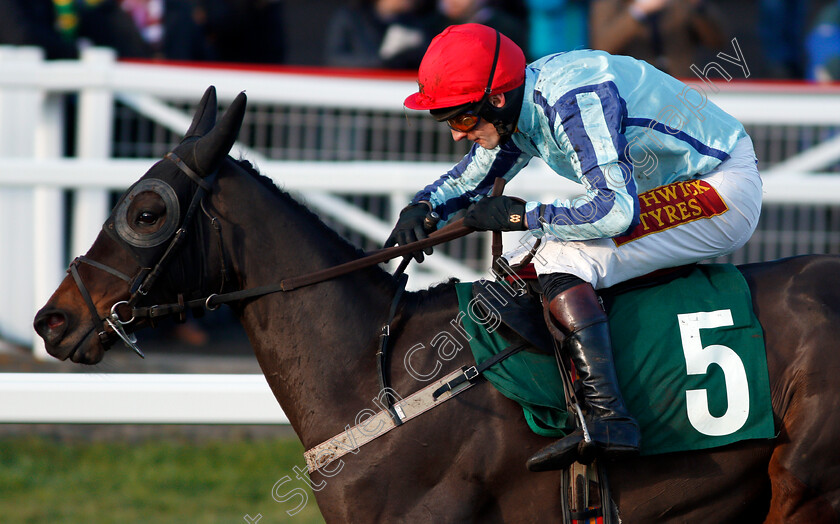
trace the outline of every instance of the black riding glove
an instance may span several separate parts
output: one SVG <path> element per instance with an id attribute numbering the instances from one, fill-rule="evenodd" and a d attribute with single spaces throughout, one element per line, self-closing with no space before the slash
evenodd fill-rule
<path id="1" fill-rule="evenodd" d="M 398 244 L 402 246 L 428 237 L 428 233 L 433 230 L 436 222 L 431 214 L 429 206 L 424 203 L 416 203 L 408 206 L 401 211 L 397 222 L 394 228 L 383 247 L 387 248 Z M 428 246 L 423 251 L 419 250 L 410 254 L 419 263 L 423 262 L 424 258 L 424 254 L 431 255 L 433 251 L 432 246 Z"/>
<path id="2" fill-rule="evenodd" d="M 477 230 L 506 231 L 513 231 L 526 230 L 525 213 L 525 202 L 520 199 L 504 196 L 485 197 L 470 206 L 467 210 L 464 220 L 464 225 Z"/>

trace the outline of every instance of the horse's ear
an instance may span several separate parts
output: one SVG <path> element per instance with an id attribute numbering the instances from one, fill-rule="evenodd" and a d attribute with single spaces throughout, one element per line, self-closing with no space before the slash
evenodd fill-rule
<path id="1" fill-rule="evenodd" d="M 208 133 L 215 125 L 217 113 L 217 99 L 215 87 L 211 85 L 206 90 L 198 105 L 197 109 L 191 124 L 183 139 L 196 136 L 201 137 Z"/>
<path id="2" fill-rule="evenodd" d="M 246 94 L 242 91 L 235 99 L 212 130 L 194 143 L 192 158 L 198 173 L 202 176 L 208 175 L 214 171 L 221 160 L 228 154 L 236 139 L 243 120 L 246 103 Z"/>

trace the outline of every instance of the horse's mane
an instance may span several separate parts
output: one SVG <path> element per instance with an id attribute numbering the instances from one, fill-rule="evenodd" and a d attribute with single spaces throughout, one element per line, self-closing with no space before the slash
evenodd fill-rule
<path id="1" fill-rule="evenodd" d="M 427 289 L 407 293 L 406 300 L 410 308 L 417 309 L 438 309 L 443 308 L 448 305 L 447 301 L 454 291 L 455 286 L 459 279 L 452 277 L 448 281 L 436 284 Z"/>
<path id="2" fill-rule="evenodd" d="M 309 221 L 319 224 L 329 237 L 328 241 L 336 242 L 342 249 L 361 257 L 365 252 L 353 245 L 333 229 L 324 223 L 319 216 L 306 206 L 278 187 L 272 179 L 260 173 L 258 169 L 246 158 L 233 161 L 275 196 L 291 206 L 295 212 L 300 213 Z M 452 278 L 445 282 L 437 284 L 427 289 L 408 293 L 406 299 L 415 307 L 432 307 L 443 306 L 442 297 L 448 297 L 450 293 L 454 291 L 454 286 L 458 282 L 458 278 Z M 384 270 L 377 266 L 375 267 L 380 271 L 387 274 Z"/>
<path id="3" fill-rule="evenodd" d="M 306 206 L 294 198 L 287 192 L 279 188 L 272 179 L 260 173 L 258 169 L 247 159 L 234 160 L 235 165 L 236 164 L 268 190 L 275 196 L 291 206 L 294 211 L 301 214 L 306 218 L 308 222 L 320 225 L 326 232 L 329 238 L 325 239 L 330 242 L 335 242 L 341 249 L 360 257 L 364 255 L 363 251 L 349 242 L 332 228 L 323 222 L 320 217 Z"/>

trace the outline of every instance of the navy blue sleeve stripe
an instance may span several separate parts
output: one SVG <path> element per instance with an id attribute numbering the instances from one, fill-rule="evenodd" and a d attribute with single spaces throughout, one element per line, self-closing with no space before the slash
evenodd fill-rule
<path id="1" fill-rule="evenodd" d="M 512 141 L 507 141 L 496 153 L 492 163 L 486 174 L 479 182 L 474 189 L 465 192 L 438 205 L 435 209 L 443 220 L 447 220 L 451 215 L 468 206 L 476 196 L 488 194 L 492 188 L 496 178 L 502 177 L 507 174 L 523 153 Z M 469 153 L 455 167 L 433 184 L 427 187 L 415 196 L 412 202 L 429 199 L 432 193 L 449 179 L 460 178 L 474 158 L 475 154 L 480 146 L 475 143 Z"/>
<path id="2" fill-rule="evenodd" d="M 637 189 L 634 177 L 634 167 L 629 155 L 625 133 L 625 126 L 628 118 L 626 102 L 620 95 L 617 87 L 613 82 L 609 81 L 596 86 L 596 92 L 601 102 L 604 115 L 613 143 L 616 152 L 618 156 L 618 162 L 626 192 L 632 197 L 633 205 L 633 214 L 629 230 L 636 226 L 640 220 L 640 206 Z"/>
<path id="3" fill-rule="evenodd" d="M 623 180 L 628 193 L 636 197 L 635 182 L 632 176 L 632 165 L 626 157 L 626 139 L 622 133 L 624 120 L 626 116 L 626 105 L 617 92 L 617 88 L 611 81 L 600 84 L 587 86 L 568 92 L 552 106 L 548 105 L 547 101 L 541 93 L 535 91 L 535 103 L 541 106 L 554 129 L 556 118 L 560 117 L 563 128 L 575 150 L 581 167 L 582 177 L 596 195 L 590 202 L 575 208 L 558 207 L 550 204 L 546 206 L 544 217 L 548 222 L 562 225 L 569 224 L 588 224 L 596 222 L 608 214 L 614 205 L 614 195 L 599 164 L 594 148 L 584 126 L 577 100 L 577 94 L 584 92 L 593 92 L 599 97 L 613 144 L 617 153 Z M 634 197 L 634 217 L 638 215 L 638 203 Z"/>
<path id="4" fill-rule="evenodd" d="M 534 102 L 537 106 L 541 108 L 549 121 L 549 127 L 552 131 L 556 128 L 557 112 L 555 108 L 549 104 L 547 100 L 540 91 L 534 90 L 533 94 Z M 558 140 L 556 133 L 552 132 L 551 136 L 558 148 L 562 150 L 562 146 Z"/>
<path id="5" fill-rule="evenodd" d="M 707 145 L 701 142 L 695 138 L 680 130 L 675 129 L 655 120 L 646 118 L 626 118 L 626 126 L 645 127 L 653 129 L 661 133 L 667 134 L 685 142 L 701 154 L 713 157 L 723 161 L 729 159 L 729 155 L 725 152 Z"/>
<path id="6" fill-rule="evenodd" d="M 454 178 L 458 178 L 462 176 L 467 167 L 472 160 L 476 151 L 476 145 L 474 145 L 466 155 L 462 159 L 459 163 L 433 183 L 427 186 L 415 195 L 411 202 L 414 203 L 423 200 L 429 201 L 433 192 L 448 180 Z"/>

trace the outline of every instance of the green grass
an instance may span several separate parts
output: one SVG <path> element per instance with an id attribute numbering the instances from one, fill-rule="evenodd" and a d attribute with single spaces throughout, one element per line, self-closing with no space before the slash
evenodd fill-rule
<path id="1" fill-rule="evenodd" d="M 254 440 L 193 442 L 168 438 L 162 441 L 147 440 L 139 443 L 62 441 L 38 437 L 0 438 L 0 523 L 19 523 L 147 523 L 154 524 L 179 523 L 243 523 L 245 514 L 255 517 L 262 514 L 259 524 L 287 523 L 304 524 L 323 522 L 311 491 L 305 482 L 295 477 L 293 467 L 304 468 L 302 449 L 297 440 Z M 287 502 L 278 502 L 272 498 L 273 486 L 287 476 L 291 479 L 277 486 L 275 495 L 279 498 L 296 488 L 305 488 L 309 498 L 304 508 L 292 516 L 286 514 L 303 501 L 300 497 L 287 497 Z"/>

